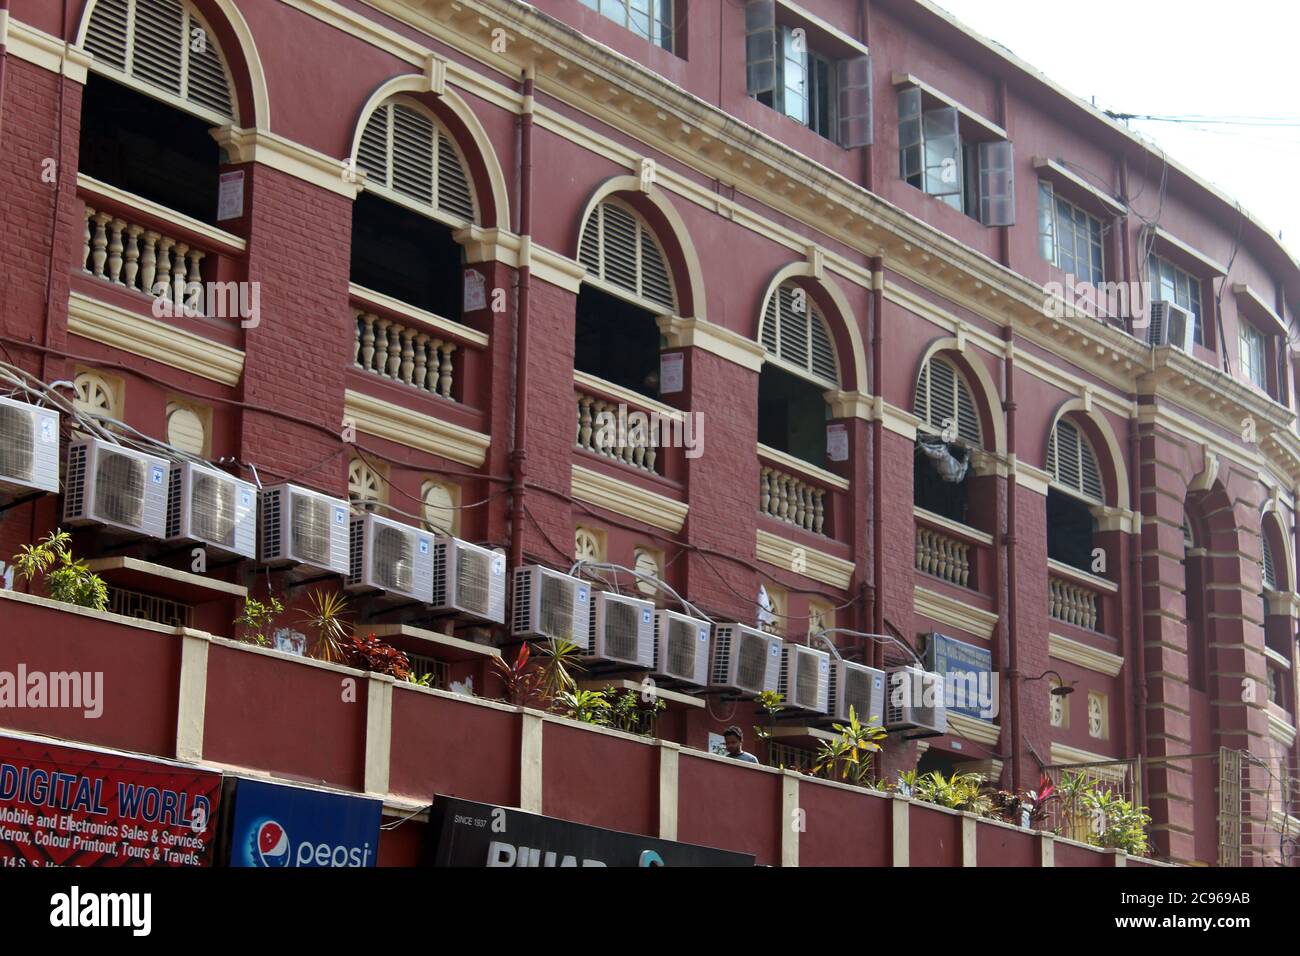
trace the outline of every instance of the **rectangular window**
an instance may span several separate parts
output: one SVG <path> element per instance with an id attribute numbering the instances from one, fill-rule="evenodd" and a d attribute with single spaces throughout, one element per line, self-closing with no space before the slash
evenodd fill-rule
<path id="1" fill-rule="evenodd" d="M 675 52 L 674 33 L 674 0 L 581 0 L 584 5 L 610 19 L 639 36 L 670 52 Z"/>
<path id="2" fill-rule="evenodd" d="M 1246 378 L 1261 389 L 1267 390 L 1266 359 L 1265 336 L 1242 319 L 1239 329 L 1239 360 L 1242 371 Z"/>
<path id="3" fill-rule="evenodd" d="M 777 23 L 774 0 L 750 0 L 746 7 L 746 91 L 760 102 L 846 148 L 868 145 L 872 142 L 872 79 L 870 57 L 865 55 L 835 59 L 810 48 L 806 29 Z"/>
<path id="4" fill-rule="evenodd" d="M 1069 202 L 1055 195 L 1052 184 L 1039 180 L 1039 216 L 1040 248 L 1045 259 L 1080 281 L 1096 284 L 1104 282 L 1103 230 L 1101 221 Z"/>
<path id="5" fill-rule="evenodd" d="M 1148 281 L 1151 287 L 1151 297 L 1153 301 L 1169 301 L 1190 311 L 1193 316 L 1196 344 L 1206 346 L 1206 341 L 1203 330 L 1200 280 L 1162 258 L 1153 254 L 1148 259 Z"/>
<path id="6" fill-rule="evenodd" d="M 933 96 L 929 109 L 925 108 L 925 92 L 915 85 L 899 90 L 900 176 L 904 181 L 988 226 L 1011 226 L 1015 221 L 1013 148 L 1009 141 L 997 139 L 982 139 L 963 135 L 961 111 L 954 105 L 935 105 Z"/>

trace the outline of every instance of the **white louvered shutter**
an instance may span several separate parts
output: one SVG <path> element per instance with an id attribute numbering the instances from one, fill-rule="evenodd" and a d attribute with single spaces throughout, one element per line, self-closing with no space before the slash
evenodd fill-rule
<path id="1" fill-rule="evenodd" d="M 665 257 L 652 230 L 631 210 L 612 202 L 605 202 L 598 205 L 588 218 L 580 238 L 579 260 L 591 274 L 624 290 L 652 302 L 675 314 L 676 310 L 675 290 Z"/>
<path id="2" fill-rule="evenodd" d="M 1266 590 L 1273 591 L 1278 591 L 1275 563 L 1267 532 L 1261 531 L 1262 551 L 1263 585 Z"/>
<path id="3" fill-rule="evenodd" d="M 768 300 L 760 330 L 761 341 L 766 351 L 830 387 L 838 387 L 839 379 L 835 351 L 825 320 L 806 291 L 792 284 L 782 284 Z"/>
<path id="4" fill-rule="evenodd" d="M 95 63 L 227 120 L 236 120 L 229 75 L 214 34 L 194 11 L 180 0 L 100 0 L 92 11 L 84 46 L 95 58 Z"/>
<path id="5" fill-rule="evenodd" d="M 914 398 L 915 413 L 938 435 L 944 434 L 948 422 L 955 423 L 957 438 L 969 447 L 982 447 L 982 430 L 970 388 L 964 377 L 954 365 L 941 357 L 934 357 L 927 362 L 918 378 Z"/>
<path id="6" fill-rule="evenodd" d="M 1084 497 L 1099 503 L 1103 501 L 1103 490 L 1097 458 L 1089 442 L 1076 426 L 1066 419 L 1060 419 L 1054 428 L 1049 442 L 1047 468 L 1058 484 Z"/>
<path id="7" fill-rule="evenodd" d="M 358 149 L 357 166 L 366 173 L 370 185 L 397 195 L 418 205 L 468 221 L 476 221 L 473 190 L 464 161 L 453 140 L 430 113 L 407 103 L 389 101 L 374 111 L 363 129 Z"/>

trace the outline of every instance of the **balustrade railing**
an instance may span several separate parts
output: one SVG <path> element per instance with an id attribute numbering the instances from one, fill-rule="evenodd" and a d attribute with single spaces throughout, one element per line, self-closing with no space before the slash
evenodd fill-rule
<path id="1" fill-rule="evenodd" d="M 759 508 L 761 513 L 796 526 L 815 534 L 823 534 L 826 517 L 825 501 L 826 491 L 796 475 L 768 465 L 763 465 L 760 473 Z"/>
<path id="2" fill-rule="evenodd" d="M 918 524 L 916 528 L 915 555 L 915 569 L 961 587 L 968 587 L 970 581 L 972 568 L 970 544 L 942 531 Z"/>
<path id="3" fill-rule="evenodd" d="M 663 449 L 672 434 L 671 421 L 683 413 L 668 408 L 657 408 L 648 400 L 640 401 L 606 382 L 602 388 L 608 395 L 598 394 L 591 386 L 591 377 L 579 374 L 579 383 L 575 385 L 576 421 L 576 443 L 578 447 L 620 463 L 649 473 L 662 475 L 664 471 Z"/>
<path id="4" fill-rule="evenodd" d="M 1089 630 L 1098 630 L 1100 618 L 1098 593 L 1075 580 L 1053 573 L 1049 573 L 1049 614 L 1052 618 L 1068 624 Z"/>
<path id="5" fill-rule="evenodd" d="M 356 327 L 354 360 L 357 367 L 398 383 L 452 399 L 453 381 L 452 357 L 458 343 L 437 336 L 422 328 L 405 324 L 363 309 L 353 308 Z"/>

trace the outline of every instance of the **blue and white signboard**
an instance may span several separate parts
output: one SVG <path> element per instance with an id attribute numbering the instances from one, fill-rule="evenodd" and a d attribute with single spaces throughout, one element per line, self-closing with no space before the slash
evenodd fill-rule
<path id="1" fill-rule="evenodd" d="M 372 867 L 376 865 L 383 801 L 237 778 L 234 782 L 233 810 L 228 828 L 228 860 L 231 867 Z"/>
<path id="2" fill-rule="evenodd" d="M 934 632 L 929 638 L 928 651 L 930 669 L 944 677 L 944 702 L 949 712 L 984 720 L 994 720 L 998 712 L 998 690 L 992 670 L 991 650 L 958 640 Z"/>

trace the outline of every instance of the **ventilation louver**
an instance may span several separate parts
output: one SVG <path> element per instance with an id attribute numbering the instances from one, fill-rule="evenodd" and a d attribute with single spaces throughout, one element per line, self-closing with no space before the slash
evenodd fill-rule
<path id="1" fill-rule="evenodd" d="M 349 574 L 349 505 L 346 501 L 295 485 L 282 484 L 264 488 L 259 496 L 261 512 L 260 524 L 261 538 L 259 548 L 260 561 L 274 565 L 303 565 L 305 569 L 345 575 Z"/>
<path id="2" fill-rule="evenodd" d="M 715 625 L 713 636 L 709 686 L 729 689 L 744 695 L 756 695 L 765 691 L 776 691 L 779 681 L 782 640 L 778 637 L 738 623 Z"/>
<path id="3" fill-rule="evenodd" d="M 133 534 L 162 538 L 166 530 L 170 464 L 163 458 L 92 438 L 71 444 L 69 448 L 64 501 L 64 522 L 71 525 L 98 524 Z"/>
<path id="4" fill-rule="evenodd" d="M 256 552 L 256 489 L 252 484 L 222 471 L 187 461 L 172 464 L 168 499 L 166 536 L 169 541 L 194 541 L 225 555 L 253 558 Z"/>
<path id="5" fill-rule="evenodd" d="M 5 398 L 0 398 L 0 494 L 8 495 L 42 491 L 56 493 L 59 488 L 59 417 L 56 411 Z"/>

